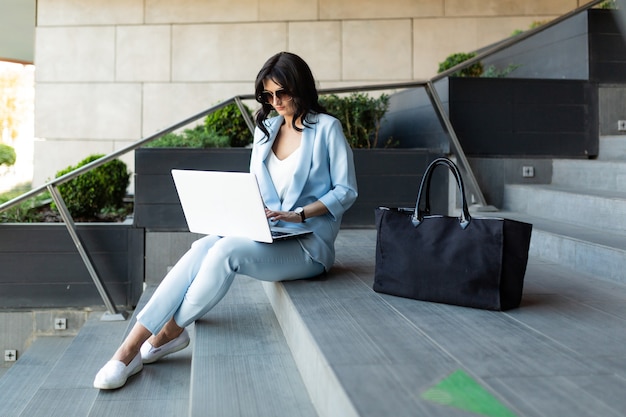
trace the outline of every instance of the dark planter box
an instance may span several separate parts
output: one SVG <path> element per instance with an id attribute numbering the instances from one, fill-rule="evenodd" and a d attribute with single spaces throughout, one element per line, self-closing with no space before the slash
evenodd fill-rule
<path id="1" fill-rule="evenodd" d="M 86 307 L 104 304 L 88 271 L 64 224 L 60 223 L 0 223 L 0 264 L 2 268 L 0 275 L 0 308 L 51 308 Z M 135 307 L 143 288 L 144 230 L 136 228 L 130 222 L 120 223 L 77 223 L 77 230 L 94 266 L 116 305 Z"/>
<path id="2" fill-rule="evenodd" d="M 436 89 L 444 105 L 464 152 L 469 156 L 494 157 L 592 157 L 598 154 L 598 92 L 596 84 L 582 80 L 527 79 L 509 78 L 468 78 L 453 77 L 437 81 Z M 415 88 L 391 95 L 391 106 L 380 134 L 390 135 L 401 140 L 406 146 L 435 148 L 446 154 L 450 149 L 449 140 L 430 104 L 430 100 L 423 89 Z"/>
<path id="3" fill-rule="evenodd" d="M 598 132 L 598 86 L 587 81 L 575 80 L 548 80 L 501 78 L 462 78 L 454 77 L 449 79 L 449 117 L 467 156 L 551 156 L 584 157 L 597 156 L 599 143 Z"/>
<path id="4" fill-rule="evenodd" d="M 187 227 L 170 172 L 172 168 L 187 169 L 237 171 L 244 172 L 248 170 L 250 149 L 197 149 L 175 148 L 147 148 L 135 150 L 135 221 L 137 226 L 145 228 L 149 231 L 188 231 Z M 353 206 L 345 215 L 342 223 L 343 227 L 374 227 L 374 209 L 380 205 L 408 207 L 414 206 L 422 175 L 429 162 L 441 155 L 420 149 L 381 149 L 369 150 L 355 149 L 354 153 L 359 191 L 359 197 Z M 432 198 L 434 208 L 444 210 L 447 206 L 447 187 L 440 183 L 448 179 L 443 177 L 436 180 Z"/>

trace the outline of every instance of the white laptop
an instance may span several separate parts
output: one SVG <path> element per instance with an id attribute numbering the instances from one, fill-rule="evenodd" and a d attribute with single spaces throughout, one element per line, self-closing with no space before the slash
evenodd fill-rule
<path id="1" fill-rule="evenodd" d="M 265 213 L 265 208 L 255 175 L 251 173 L 237 172 L 183 170 L 173 169 L 172 174 L 189 230 L 194 233 L 211 234 L 221 236 L 238 236 L 247 237 L 253 240 L 267 243 L 309 234 L 310 231 L 281 227 L 271 227 Z"/>

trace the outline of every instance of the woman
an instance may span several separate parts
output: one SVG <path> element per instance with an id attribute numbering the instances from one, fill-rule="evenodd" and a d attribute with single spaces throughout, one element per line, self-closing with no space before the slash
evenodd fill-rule
<path id="1" fill-rule="evenodd" d="M 335 259 L 334 244 L 343 214 L 358 197 L 352 152 L 343 134 L 340 122 L 328 114 L 319 103 L 314 79 L 308 65 L 296 55 L 282 51 L 269 59 L 260 71 L 255 82 L 256 98 L 262 105 L 256 116 L 256 126 L 249 170 L 257 176 L 266 207 L 266 215 L 270 222 L 285 227 L 305 228 L 313 232 L 305 237 L 267 244 L 240 237 L 222 237 L 210 235 L 196 241 L 165 277 L 145 307 L 137 314 L 137 322 L 116 352 L 95 377 L 94 387 L 101 389 L 115 389 L 123 386 L 129 377 L 141 371 L 144 363 L 152 363 L 166 355 L 181 350 L 189 344 L 189 336 L 185 327 L 204 315 L 224 297 L 237 273 L 266 281 L 292 280 L 314 277 L 330 269 Z M 279 115 L 268 119 L 273 110 Z"/>

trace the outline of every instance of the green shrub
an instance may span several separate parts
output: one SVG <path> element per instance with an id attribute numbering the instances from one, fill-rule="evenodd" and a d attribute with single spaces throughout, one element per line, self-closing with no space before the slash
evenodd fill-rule
<path id="1" fill-rule="evenodd" d="M 124 204 L 123 200 L 129 183 L 130 175 L 124 162 L 116 159 L 108 162 L 77 177 L 57 187 L 72 217 L 95 217 L 104 212 L 119 210 Z M 57 178 L 105 156 L 96 154 L 86 158 L 74 166 L 68 167 L 56 173 Z"/>
<path id="2" fill-rule="evenodd" d="M 233 103 L 226 106 L 206 116 L 204 120 L 204 124 L 185 130 L 179 133 L 169 133 L 145 145 L 147 147 L 180 147 L 201 148 L 224 147 L 245 147 L 252 143 L 253 137 L 237 105 Z M 251 118 L 253 113 L 245 104 L 244 107 Z"/>
<path id="3" fill-rule="evenodd" d="M 601 9 L 618 9 L 617 4 L 615 0 L 607 0 L 602 3 L 600 3 L 597 7 Z"/>
<path id="4" fill-rule="evenodd" d="M 476 56 L 476 53 L 455 53 L 448 56 L 445 61 L 439 63 L 438 73 L 441 73 L 462 63 Z M 481 62 L 475 62 L 475 63 L 452 74 L 452 76 L 463 77 L 480 77 L 483 72 L 483 66 Z"/>
<path id="5" fill-rule="evenodd" d="M 0 223 L 15 222 L 40 222 L 45 221 L 46 212 L 40 208 L 46 206 L 51 202 L 50 194 L 46 191 L 38 195 L 20 203 L 0 213 Z M 0 204 L 3 204 L 31 190 L 30 184 L 24 184 L 15 187 L 7 192 L 0 194 Z"/>
<path id="6" fill-rule="evenodd" d="M 531 30 L 543 25 L 549 22 L 549 20 L 544 20 L 540 21 L 533 21 L 529 26 L 529 30 Z M 515 36 L 525 32 L 521 29 L 517 29 L 512 32 L 511 36 Z"/>
<path id="7" fill-rule="evenodd" d="M 236 104 L 230 104 L 206 116 L 204 125 L 207 131 L 219 137 L 223 137 L 230 138 L 230 147 L 244 147 L 252 143 L 253 136 L 240 111 Z M 253 114 L 248 107 L 244 105 L 244 107 L 251 118 Z"/>
<path id="8" fill-rule="evenodd" d="M 503 69 L 499 69 L 493 65 L 488 66 L 484 71 L 481 77 L 486 78 L 503 78 L 505 77 L 519 67 L 521 65 L 511 64 Z"/>
<path id="9" fill-rule="evenodd" d="M 14 148 L 8 145 L 0 143 L 0 165 L 11 166 L 15 164 L 16 158 L 16 154 Z"/>
<path id="10" fill-rule="evenodd" d="M 346 138 L 352 148 L 373 148 L 377 147 L 379 140 L 379 131 L 381 121 L 389 107 L 389 95 L 383 94 L 377 98 L 371 97 L 363 93 L 353 93 L 348 96 L 342 97 L 333 94 L 320 96 L 320 102 L 330 113 L 341 121 Z M 383 144 L 383 148 L 393 146 L 392 139 L 388 138 Z"/>
<path id="11" fill-rule="evenodd" d="M 146 147 L 169 148 L 174 147 L 201 148 L 228 147 L 230 146 L 230 138 L 224 136 L 220 136 L 206 130 L 205 125 L 199 125 L 192 129 L 186 129 L 180 133 L 169 133 L 145 145 Z"/>

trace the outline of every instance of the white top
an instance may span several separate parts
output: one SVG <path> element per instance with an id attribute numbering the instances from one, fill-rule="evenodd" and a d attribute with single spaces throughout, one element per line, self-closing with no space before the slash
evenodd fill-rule
<path id="1" fill-rule="evenodd" d="M 301 147 L 298 147 L 295 151 L 290 154 L 287 158 L 280 160 L 273 151 L 270 152 L 267 159 L 267 167 L 281 202 L 283 201 L 284 197 L 294 175 L 298 164 L 300 160 Z"/>

